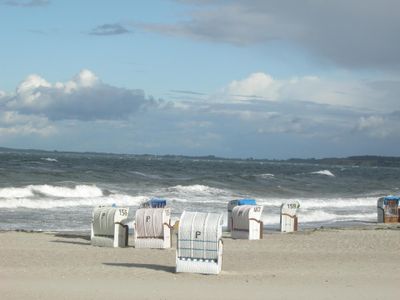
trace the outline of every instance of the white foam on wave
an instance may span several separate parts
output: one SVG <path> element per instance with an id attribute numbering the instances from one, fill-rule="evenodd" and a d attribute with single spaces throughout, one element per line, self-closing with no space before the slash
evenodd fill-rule
<path id="1" fill-rule="evenodd" d="M 20 198 L 29 197 L 33 196 L 33 193 L 31 189 L 27 187 L 20 187 L 22 188 L 16 187 L 8 187 L 6 188 L 1 188 L 0 191 L 0 198 Z"/>
<path id="2" fill-rule="evenodd" d="M 54 158 L 50 158 L 48 157 L 46 158 L 41 158 L 41 160 L 42 160 L 50 162 L 58 162 L 58 160 Z"/>
<path id="3" fill-rule="evenodd" d="M 331 198 L 317 199 L 297 198 L 293 199 L 273 198 L 267 198 L 256 200 L 260 205 L 276 207 L 280 207 L 281 204 L 287 201 L 295 200 L 299 201 L 302 209 L 328 208 L 337 209 L 343 208 L 362 207 L 375 207 L 377 202 L 377 197 L 360 197 L 358 198 Z"/>
<path id="4" fill-rule="evenodd" d="M 92 207 L 100 205 L 110 205 L 115 204 L 118 206 L 134 206 L 138 205 L 144 201 L 148 200 L 150 198 L 143 196 L 132 196 L 119 194 L 116 194 L 105 197 L 98 197 L 63 199 L 44 199 L 22 198 L 9 198 L 5 200 L 0 200 L 0 208 L 6 208 L 11 209 L 18 208 L 41 209 L 63 208 L 79 207 L 83 207 L 87 206 Z"/>
<path id="5" fill-rule="evenodd" d="M 227 192 L 224 190 L 207 186 L 203 185 L 195 184 L 197 185 L 191 185 L 187 186 L 179 185 L 167 188 L 167 191 L 170 192 L 181 194 L 224 194 Z"/>
<path id="6" fill-rule="evenodd" d="M 22 198 L 35 197 L 36 194 L 38 194 L 50 197 L 71 198 L 80 198 L 95 197 L 99 197 L 103 196 L 103 191 L 95 185 L 77 185 L 74 187 L 69 187 L 46 185 L 29 185 L 24 187 L 12 187 L 4 188 L 0 189 L 0 198 Z"/>
<path id="7" fill-rule="evenodd" d="M 256 176 L 259 177 L 260 177 L 264 179 L 270 179 L 275 177 L 275 175 L 270 173 L 263 173 L 265 174 L 260 174 Z"/>
<path id="8" fill-rule="evenodd" d="M 323 175 L 327 176 L 334 177 L 336 176 L 329 170 L 321 170 L 319 171 L 311 172 L 311 174 L 316 174 Z"/>
<path id="9" fill-rule="evenodd" d="M 345 215 L 341 214 L 335 214 L 335 213 L 318 210 L 309 212 L 301 212 L 303 211 L 298 212 L 298 221 L 300 225 L 310 223 L 329 223 L 351 221 L 356 221 L 367 222 L 376 220 L 376 212 L 367 213 L 361 214 L 363 213 L 350 213 Z M 276 214 L 263 214 L 263 223 L 266 225 L 276 225 L 280 223 L 280 217 L 278 213 Z"/>
<path id="10" fill-rule="evenodd" d="M 39 193 L 50 197 L 71 198 L 82 198 L 95 197 L 99 197 L 103 196 L 103 191 L 95 185 L 77 185 L 73 188 L 67 187 L 47 185 L 32 185 L 28 187 L 35 193 Z"/>

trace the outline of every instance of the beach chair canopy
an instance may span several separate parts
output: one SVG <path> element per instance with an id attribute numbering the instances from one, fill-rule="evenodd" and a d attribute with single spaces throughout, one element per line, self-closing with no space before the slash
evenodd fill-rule
<path id="1" fill-rule="evenodd" d="M 222 214 L 215 213 L 195 212 L 191 212 L 183 211 L 179 224 L 178 241 L 178 257 L 194 259 L 217 260 L 219 253 L 219 246 L 222 235 L 222 226 L 223 218 Z"/>
<path id="2" fill-rule="evenodd" d="M 114 234 L 115 215 L 117 211 L 117 208 L 113 207 L 99 207 L 94 210 L 93 215 L 93 231 L 95 235 L 100 236 L 113 236 Z"/>
<path id="3" fill-rule="evenodd" d="M 297 213 L 297 211 L 300 206 L 300 202 L 296 200 L 291 200 L 284 202 L 281 206 L 281 214 L 286 214 L 290 216 L 295 216 Z"/>
<path id="4" fill-rule="evenodd" d="M 141 207 L 158 208 L 164 208 L 166 206 L 167 202 L 165 199 L 156 198 L 152 198 L 152 199 L 147 201 L 141 205 Z"/>
<path id="5" fill-rule="evenodd" d="M 399 205 L 400 199 L 400 197 L 397 196 L 393 196 L 392 195 L 384 197 L 383 202 L 384 205 L 388 205 L 391 201 L 392 204 L 394 202 L 398 204 L 396 205 Z"/>
<path id="6" fill-rule="evenodd" d="M 169 221 L 170 213 L 170 209 L 158 208 L 141 208 L 136 211 L 135 223 L 136 221 L 136 234 L 137 238 L 162 238 L 164 235 L 164 223 Z"/>
<path id="7" fill-rule="evenodd" d="M 228 211 L 232 211 L 233 207 L 237 206 L 248 205 L 256 205 L 256 200 L 254 199 L 244 198 L 246 199 L 240 199 L 232 200 L 228 202 Z"/>
<path id="8" fill-rule="evenodd" d="M 251 205 L 240 205 L 242 206 L 237 206 L 233 208 L 232 213 L 232 222 L 233 230 L 249 230 L 250 223 L 250 219 L 258 220 L 259 221 L 261 217 L 263 206 Z"/>

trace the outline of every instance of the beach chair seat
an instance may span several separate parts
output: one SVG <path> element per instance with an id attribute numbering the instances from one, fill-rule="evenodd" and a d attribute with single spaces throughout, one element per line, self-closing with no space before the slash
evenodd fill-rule
<path id="1" fill-rule="evenodd" d="M 387 197 L 382 197 L 378 199 L 377 204 L 377 209 L 378 223 L 396 223 L 400 222 L 400 211 L 399 207 L 400 201 L 400 197 L 394 196 L 385 196 Z"/>
<path id="2" fill-rule="evenodd" d="M 257 240 L 262 238 L 263 230 L 263 222 L 261 221 L 261 217 L 263 209 L 263 206 L 255 205 L 241 205 L 233 208 L 232 213 L 232 225 L 231 234 L 232 238 L 237 239 L 242 239 Z"/>
<path id="3" fill-rule="evenodd" d="M 233 208 L 237 206 L 248 205 L 256 205 L 256 200 L 254 199 L 250 199 L 244 198 L 246 199 L 241 199 L 233 200 L 229 201 L 228 204 L 227 208 L 228 212 L 227 227 L 228 232 L 231 231 L 232 227 L 232 212 Z"/>
<path id="4" fill-rule="evenodd" d="M 128 216 L 129 208 L 125 208 L 109 207 L 100 206 L 95 208 L 92 213 L 91 234 L 91 243 L 93 246 L 112 247 L 126 247 L 128 244 L 128 226 L 125 224 Z"/>
<path id="5" fill-rule="evenodd" d="M 283 203 L 282 204 L 280 208 L 280 231 L 283 232 L 293 232 L 298 230 L 298 221 L 297 212 L 300 206 L 300 202 L 296 200 L 290 200 Z"/>
<path id="6" fill-rule="evenodd" d="M 141 208 L 136 211 L 135 221 L 134 226 L 134 238 L 135 248 L 155 248 L 162 249 L 171 247 L 171 233 L 172 227 L 170 223 L 170 218 L 171 212 L 170 208 L 149 208 Z"/>
<path id="7" fill-rule="evenodd" d="M 195 212 L 190 212 L 184 211 L 181 216 L 179 223 L 176 257 L 176 272 L 185 272 L 207 274 L 219 274 L 222 268 L 223 243 L 222 242 L 222 231 L 223 215 L 217 213 Z"/>

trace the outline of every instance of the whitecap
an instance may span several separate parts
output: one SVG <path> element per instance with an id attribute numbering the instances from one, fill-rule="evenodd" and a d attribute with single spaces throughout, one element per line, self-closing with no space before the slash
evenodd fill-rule
<path id="1" fill-rule="evenodd" d="M 319 171 L 311 172 L 311 174 L 317 174 L 324 175 L 334 177 L 336 176 L 329 170 L 321 170 Z"/>

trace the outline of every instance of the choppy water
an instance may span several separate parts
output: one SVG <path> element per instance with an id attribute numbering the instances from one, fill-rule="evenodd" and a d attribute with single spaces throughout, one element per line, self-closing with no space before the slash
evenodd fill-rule
<path id="1" fill-rule="evenodd" d="M 354 224 L 360 222 L 374 222 L 376 218 L 376 200 L 380 195 L 400 194 L 400 169 L 387 167 L 351 167 L 238 160 L 211 160 L 165 157 L 128 156 L 25 151 L 27 152 L 0 152 L 0 229 L 65 230 L 89 230 L 92 208 L 97 205 L 114 204 L 130 207 L 130 218 L 133 219 L 134 212 L 140 203 L 153 197 L 161 197 L 167 199 L 176 218 L 184 210 L 213 211 L 226 213 L 226 205 L 229 200 L 246 197 L 255 198 L 257 202 L 265 206 L 263 216 L 264 224 L 271 228 L 279 228 L 279 206 L 285 199 L 299 199 L 302 205 L 299 214 L 300 227 L 310 227 Z"/>

